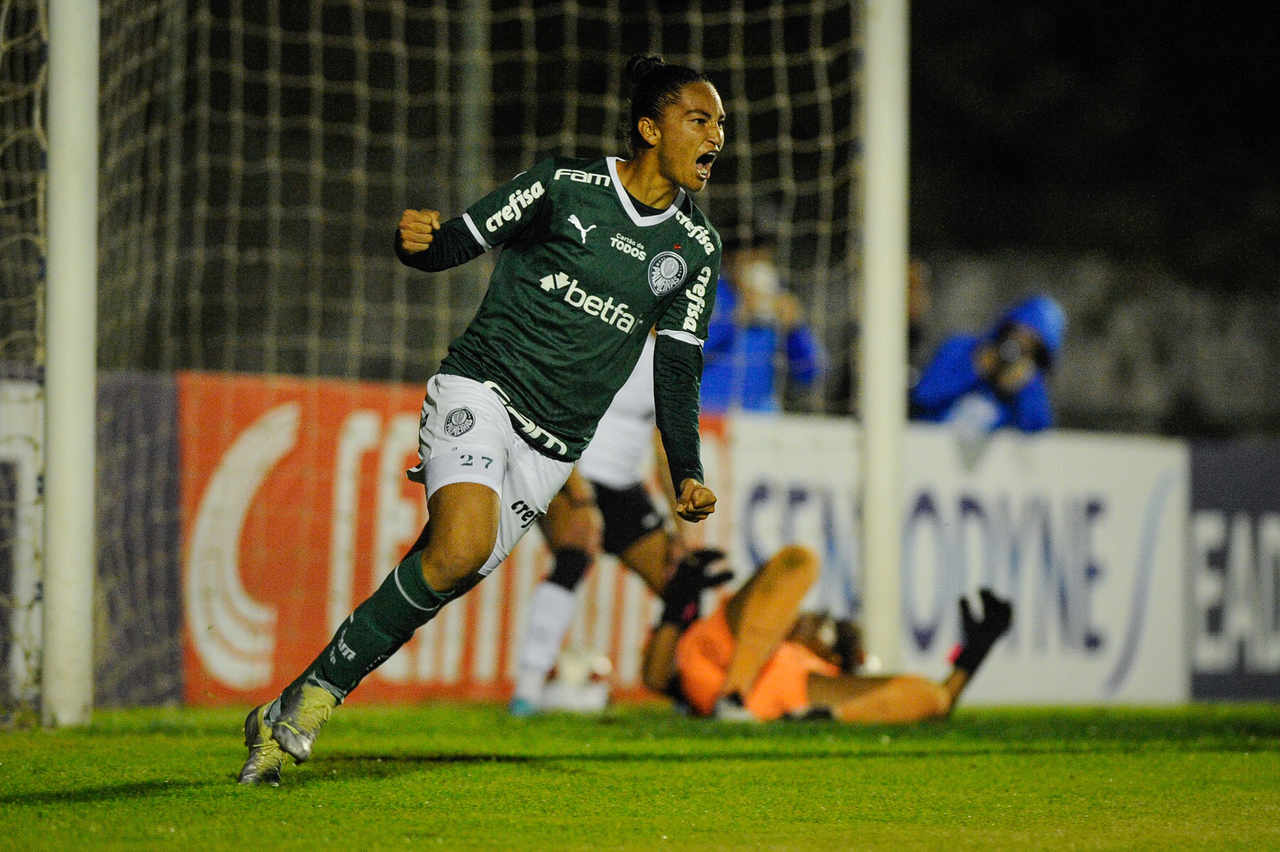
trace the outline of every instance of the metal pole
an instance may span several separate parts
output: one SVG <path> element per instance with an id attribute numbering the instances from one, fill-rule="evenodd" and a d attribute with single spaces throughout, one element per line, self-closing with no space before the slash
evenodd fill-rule
<path id="1" fill-rule="evenodd" d="M 97 0 L 49 0 L 47 324 L 45 494 L 46 502 L 42 688 L 42 722 L 48 726 L 81 725 L 90 722 L 93 698 L 93 602 L 96 568 L 95 537 L 96 356 L 99 6 Z"/>
<path id="2" fill-rule="evenodd" d="M 862 288 L 859 381 L 862 430 L 862 507 L 863 623 L 868 651 L 878 657 L 885 670 L 896 671 L 901 667 L 901 595 L 902 464 L 906 401 L 906 325 L 908 110 L 908 0 L 866 0 L 864 128 L 865 151 L 864 194 L 865 275 Z"/>

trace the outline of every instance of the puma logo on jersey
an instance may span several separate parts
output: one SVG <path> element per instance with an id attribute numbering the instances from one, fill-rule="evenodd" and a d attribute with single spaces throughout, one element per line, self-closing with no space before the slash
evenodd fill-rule
<path id="1" fill-rule="evenodd" d="M 605 299 L 593 294 L 578 286 L 578 281 L 561 272 L 539 278 L 540 288 L 545 292 L 554 292 L 563 291 L 563 301 L 572 307 L 576 308 L 625 333 L 630 333 L 637 323 L 636 316 L 628 311 L 628 304 L 624 302 L 615 303 L 612 296 Z"/>
<path id="2" fill-rule="evenodd" d="M 594 229 L 598 226 L 593 224 L 593 225 L 584 228 L 576 214 L 572 214 L 568 217 L 568 221 L 576 227 L 581 234 L 582 242 L 585 245 L 587 237 L 589 231 Z"/>

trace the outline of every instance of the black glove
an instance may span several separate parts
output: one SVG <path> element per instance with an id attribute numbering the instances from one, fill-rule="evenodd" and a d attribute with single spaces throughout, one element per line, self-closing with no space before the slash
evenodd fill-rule
<path id="1" fill-rule="evenodd" d="M 712 548 L 705 548 L 694 551 L 681 560 L 665 586 L 661 595 L 664 605 L 661 623 L 675 624 L 684 629 L 700 616 L 701 593 L 706 589 L 720 585 L 733 577 L 732 570 L 725 570 L 709 576 L 705 573 L 707 566 L 724 558 L 724 551 Z"/>
<path id="2" fill-rule="evenodd" d="M 979 592 L 983 607 L 983 619 L 978 621 L 971 612 L 967 598 L 962 597 L 959 602 L 963 637 L 963 647 L 953 665 L 972 674 L 986 657 L 994 643 L 1009 629 L 1012 619 L 1012 607 L 1009 601 L 998 597 L 988 588 L 982 588 Z"/>

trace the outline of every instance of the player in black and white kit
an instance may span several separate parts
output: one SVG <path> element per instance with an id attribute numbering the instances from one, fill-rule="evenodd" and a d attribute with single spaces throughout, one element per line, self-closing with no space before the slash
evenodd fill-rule
<path id="1" fill-rule="evenodd" d="M 653 375 L 657 417 L 680 516 L 696 523 L 714 511 L 715 493 L 703 483 L 698 430 L 700 358 L 721 260 L 721 239 L 688 195 L 704 188 L 724 139 L 724 110 L 716 88 L 699 72 L 650 57 L 633 57 L 627 69 L 631 82 L 630 160 L 547 158 L 445 222 L 435 210 L 404 210 L 394 246 L 403 263 L 429 272 L 457 266 L 495 247 L 503 247 L 478 312 L 428 381 L 420 428 L 419 464 L 409 474 L 425 485 L 430 518 L 417 543 L 377 590 L 350 615 L 319 655 L 276 699 L 251 710 L 244 725 L 249 755 L 238 777 L 241 783 L 277 783 L 285 754 L 303 762 L 336 704 L 451 600 L 464 593 L 500 564 L 561 488 L 611 400 L 633 370 L 651 327 L 657 327 Z"/>
<path id="2" fill-rule="evenodd" d="M 550 573 L 534 590 L 527 608 L 523 633 L 520 639 L 514 692 L 509 708 L 513 715 L 528 716 L 542 709 L 544 687 L 577 608 L 576 589 L 593 562 L 594 539 L 601 538 L 601 549 L 618 557 L 622 564 L 642 578 L 654 594 L 662 593 L 674 562 L 683 554 L 678 529 L 644 483 L 655 456 L 655 413 L 653 374 L 654 336 L 650 336 L 634 369 L 599 422 L 597 431 L 575 466 L 588 488 L 558 497 L 548 513 L 542 530 L 555 559 Z M 602 528 L 593 536 L 582 528 L 593 523 Z M 582 512 L 585 505 L 598 506 L 598 512 Z"/>

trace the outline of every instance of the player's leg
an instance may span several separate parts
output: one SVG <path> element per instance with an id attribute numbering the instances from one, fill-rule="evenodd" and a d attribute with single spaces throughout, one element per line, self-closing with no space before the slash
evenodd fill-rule
<path id="1" fill-rule="evenodd" d="M 251 751 L 240 778 L 242 783 L 274 782 L 286 752 L 300 762 L 307 760 L 317 735 L 333 710 L 365 676 L 384 661 L 450 600 L 468 590 L 501 559 L 532 520 L 534 512 L 509 520 L 497 497 L 511 481 L 513 451 L 528 449 L 515 434 L 504 409 L 489 390 L 467 379 L 437 376 L 429 382 L 420 435 L 421 464 L 414 471 L 427 486 L 429 521 L 420 539 L 426 546 L 412 552 L 392 570 L 383 584 L 346 619 L 313 663 L 272 702 L 251 712 L 246 722 L 246 742 Z M 279 745 L 278 751 L 264 741 L 267 735 Z"/>
<path id="2" fill-rule="evenodd" d="M 531 715 L 540 709 L 545 682 L 554 665 L 576 609 L 576 588 L 589 569 L 598 550 L 602 524 L 599 511 L 593 503 L 585 504 L 561 490 L 552 501 L 539 526 L 555 559 L 551 572 L 533 591 L 527 608 L 524 629 L 519 645 L 515 689 L 509 707 L 511 714 L 519 716 Z"/>
<path id="3" fill-rule="evenodd" d="M 811 707 L 826 709 L 838 720 L 852 723 L 879 724 L 906 723 L 948 715 L 952 705 L 952 696 L 943 685 L 915 675 L 865 676 L 810 674 L 808 680 L 808 696 Z"/>
<path id="4" fill-rule="evenodd" d="M 378 589 L 349 616 L 310 667 L 269 706 L 265 717 L 272 722 L 272 738 L 299 763 L 309 758 L 316 737 L 335 707 L 371 672 L 404 644 L 450 600 L 464 592 L 493 549 L 498 527 L 498 495 L 490 486 L 461 482 L 441 487 L 430 497 L 426 547 L 402 559 Z"/>
<path id="5" fill-rule="evenodd" d="M 624 549 L 619 557 L 621 562 L 640 577 L 655 595 L 660 595 L 671 572 L 672 552 L 672 538 L 665 528 L 660 528 L 644 535 Z"/>
<path id="6" fill-rule="evenodd" d="M 818 577 L 819 567 L 818 558 L 812 550 L 801 546 L 787 546 L 778 551 L 726 604 L 726 616 L 735 641 L 734 653 L 721 692 L 725 696 L 744 696 L 749 693 L 762 667 L 787 636 L 806 593 Z"/>
<path id="7" fill-rule="evenodd" d="M 809 695 L 812 706 L 829 709 L 834 717 L 843 721 L 859 723 L 901 723 L 948 716 L 962 692 L 995 643 L 1010 627 L 1012 615 L 1012 605 L 983 588 L 980 593 L 984 609 L 981 621 L 973 615 L 965 598 L 959 602 L 964 640 L 950 676 L 941 684 L 913 675 L 874 677 L 842 676 L 830 677 L 809 675 Z"/>
<path id="8" fill-rule="evenodd" d="M 576 590 L 601 546 L 639 574 L 656 594 L 661 590 L 668 574 L 669 538 L 665 531 L 663 513 L 655 507 L 642 484 L 620 490 L 591 481 L 595 502 L 590 506 L 577 505 L 564 493 L 557 495 L 541 526 L 555 559 L 551 574 L 535 588 L 527 611 L 524 634 L 521 641 L 514 694 L 508 709 L 515 715 L 529 715 L 538 711 L 545 685 L 577 608 Z"/>
<path id="9" fill-rule="evenodd" d="M 497 495 L 491 488 L 471 483 L 457 483 L 441 487 L 429 500 L 430 519 L 424 531 L 425 549 L 412 551 L 392 571 L 385 581 L 344 621 L 314 661 L 274 701 L 252 710 L 244 728 L 250 755 L 240 775 L 241 783 L 277 783 L 284 752 L 301 762 L 308 759 L 316 737 L 334 709 L 361 680 L 403 644 L 453 596 L 461 580 L 478 570 L 492 549 L 498 524 Z"/>

